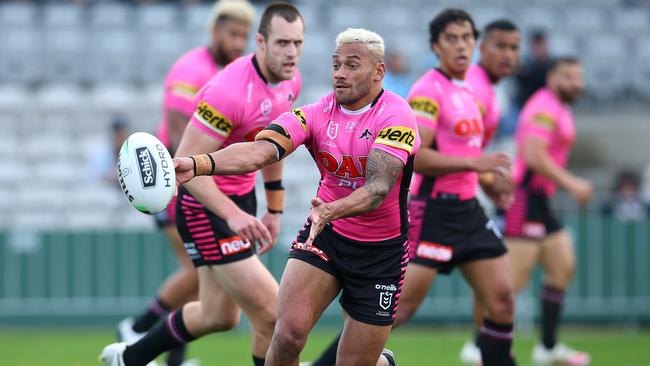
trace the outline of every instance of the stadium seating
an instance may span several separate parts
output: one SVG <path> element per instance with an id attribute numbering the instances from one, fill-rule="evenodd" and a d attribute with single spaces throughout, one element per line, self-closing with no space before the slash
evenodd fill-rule
<path id="1" fill-rule="evenodd" d="M 87 157 L 107 140 L 110 122 L 114 115 L 125 115 L 131 122 L 131 130 L 154 131 L 160 119 L 163 77 L 171 63 L 187 49 L 204 43 L 207 38 L 206 20 L 211 4 L 185 5 L 173 2 L 135 6 L 124 2 L 98 1 L 82 6 L 46 1 L 30 3 L 0 2 L 0 153 L 5 159 L 0 164 L 0 207 L 15 207 L 20 214 L 8 221 L 3 212 L 0 227 L 16 223 L 35 226 L 105 227 L 109 225 L 150 226 L 151 220 L 129 208 L 123 197 L 102 187 L 94 194 L 85 191 L 75 196 L 61 216 L 47 219 L 48 212 L 33 212 L 26 188 L 46 182 L 51 188 L 33 196 L 43 200 L 46 211 L 62 205 L 54 198 L 49 201 L 46 195 L 62 196 L 85 181 Z M 650 30 L 650 11 L 646 8 L 625 8 L 606 0 L 574 1 L 567 8 L 565 0 L 534 0 L 524 7 L 514 0 L 494 0 L 489 2 L 408 0 L 399 3 L 387 1 L 302 1 L 297 2 L 306 20 L 305 48 L 301 65 L 303 88 L 298 103 L 313 101 L 328 91 L 331 77 L 329 60 L 336 34 L 347 26 L 365 26 L 385 36 L 388 51 L 401 51 L 408 60 L 412 77 L 417 77 L 433 60 L 428 48 L 427 25 L 432 15 L 446 5 L 466 7 L 474 16 L 479 28 L 495 18 L 510 17 L 524 30 L 524 43 L 531 29 L 548 30 L 551 50 L 554 55 L 574 54 L 584 59 L 588 93 L 597 104 L 620 101 L 629 89 L 641 98 L 650 98 L 650 42 L 642 37 Z M 290 162 L 301 169 L 287 169 L 286 185 L 301 198 L 288 203 L 295 211 L 306 212 L 318 175 L 305 153 Z M 100 207 L 95 215 L 82 207 L 84 200 Z M 99 218 L 107 212 L 120 212 L 108 221 Z M 33 164 L 30 173 L 21 168 L 25 164 Z M 32 162 L 47 156 L 46 162 Z M 305 218 L 298 215 L 296 226 Z M 263 8 L 257 3 L 258 17 Z"/>

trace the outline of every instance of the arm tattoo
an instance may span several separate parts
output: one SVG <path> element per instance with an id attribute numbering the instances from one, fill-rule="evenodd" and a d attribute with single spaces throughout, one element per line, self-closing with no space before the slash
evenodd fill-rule
<path id="1" fill-rule="evenodd" d="M 367 162 L 367 168 L 366 166 L 367 175 L 365 187 L 370 196 L 371 202 L 373 209 L 377 208 L 383 201 L 386 196 L 390 191 L 397 178 L 404 168 L 404 163 L 396 157 L 388 153 L 378 149 L 371 149 Z"/>

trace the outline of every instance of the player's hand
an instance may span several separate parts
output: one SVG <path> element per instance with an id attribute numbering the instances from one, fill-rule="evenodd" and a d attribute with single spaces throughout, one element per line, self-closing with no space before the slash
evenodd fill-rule
<path id="1" fill-rule="evenodd" d="M 479 173 L 486 172 L 501 172 L 505 174 L 505 172 L 509 172 L 512 164 L 510 156 L 508 154 L 501 152 L 496 153 L 487 153 L 475 158 L 470 160 L 470 169 Z"/>
<path id="2" fill-rule="evenodd" d="M 176 176 L 176 182 L 178 187 L 194 178 L 194 164 L 191 158 L 174 158 L 173 160 Z"/>
<path id="3" fill-rule="evenodd" d="M 311 223 L 310 233 L 308 239 L 303 243 L 298 244 L 304 249 L 310 248 L 313 242 L 318 235 L 323 229 L 332 219 L 333 215 L 333 211 L 331 206 L 325 203 L 319 198 L 313 198 L 311 202 L 312 206 L 310 215 Z"/>
<path id="4" fill-rule="evenodd" d="M 580 206 L 584 206 L 590 201 L 593 194 L 593 188 L 592 184 L 588 181 L 581 178 L 576 177 L 571 181 L 570 185 L 567 189 Z"/>
<path id="5" fill-rule="evenodd" d="M 263 215 L 261 221 L 268 230 L 271 236 L 272 240 L 271 245 L 269 249 L 274 246 L 277 242 L 279 234 L 280 228 L 281 215 L 267 212 L 267 213 Z M 260 255 L 262 252 L 260 249 Z"/>
<path id="6" fill-rule="evenodd" d="M 510 208 L 514 202 L 515 198 L 513 193 L 508 193 L 506 194 L 501 194 L 493 198 L 491 197 L 496 207 L 502 209 L 506 210 Z"/>
<path id="7" fill-rule="evenodd" d="M 272 247 L 272 240 L 271 235 L 266 227 L 259 219 L 240 210 L 238 210 L 227 217 L 226 221 L 230 229 L 237 233 L 243 241 L 247 241 L 255 245 L 259 245 L 259 253 L 262 254 Z"/>
<path id="8" fill-rule="evenodd" d="M 515 186 L 511 171 L 503 169 L 494 173 L 494 177 L 493 181 L 491 185 L 491 191 L 495 193 L 500 195 L 507 194 L 511 194 L 514 190 Z"/>

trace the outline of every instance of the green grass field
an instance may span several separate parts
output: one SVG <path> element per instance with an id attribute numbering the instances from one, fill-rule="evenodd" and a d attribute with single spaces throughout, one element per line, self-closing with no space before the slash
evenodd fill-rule
<path id="1" fill-rule="evenodd" d="M 113 341 L 112 329 L 22 329 L 2 328 L 0 332 L 0 365 L 9 366 L 63 365 L 67 366 L 98 365 L 97 356 L 104 345 Z M 594 366 L 650 366 L 650 331 L 627 331 L 602 328 L 565 330 L 562 338 L 575 347 L 589 351 L 592 355 Z M 457 356 L 459 348 L 467 337 L 469 331 L 432 328 L 404 328 L 396 331 L 390 336 L 389 347 L 395 351 L 400 366 L 419 365 L 460 365 Z M 241 331 L 209 336 L 194 343 L 190 348 L 191 357 L 200 357 L 203 365 L 251 365 L 249 349 L 250 339 L 246 332 Z M 333 331 L 317 331 L 312 334 L 303 355 L 303 360 L 311 360 L 320 352 L 334 335 Z M 515 351 L 518 356 L 519 365 L 530 365 L 529 359 L 534 340 L 533 334 L 519 334 L 515 346 Z"/>

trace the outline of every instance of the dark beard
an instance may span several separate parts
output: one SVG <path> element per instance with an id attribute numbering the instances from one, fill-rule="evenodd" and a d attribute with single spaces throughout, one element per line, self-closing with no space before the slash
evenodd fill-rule
<path id="1" fill-rule="evenodd" d="M 225 66 L 234 60 L 230 59 L 226 52 L 224 51 L 222 47 L 218 46 L 214 50 L 210 50 L 215 61 L 218 65 Z"/>

